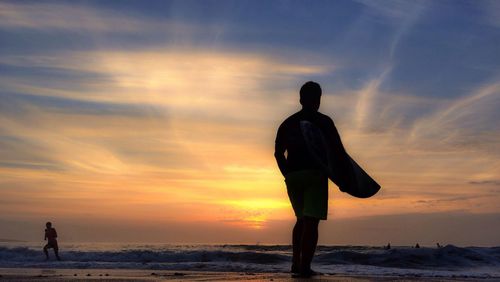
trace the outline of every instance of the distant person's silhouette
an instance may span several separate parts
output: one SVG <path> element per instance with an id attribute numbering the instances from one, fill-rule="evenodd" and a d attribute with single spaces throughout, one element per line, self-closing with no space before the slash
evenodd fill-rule
<path id="1" fill-rule="evenodd" d="M 420 245 L 417 243 L 415 246 L 415 248 L 420 248 Z"/>
<path id="2" fill-rule="evenodd" d="M 44 246 L 43 250 L 45 254 L 47 260 L 49 259 L 48 250 L 49 248 L 53 248 L 57 260 L 61 260 L 58 253 L 59 248 L 58 250 L 57 234 L 56 229 L 52 227 L 52 223 L 47 221 L 46 225 L 45 234 L 44 240 L 47 240 L 47 244 Z"/>
<path id="3" fill-rule="evenodd" d="M 328 177 L 308 150 L 300 126 L 300 121 L 309 121 L 320 129 L 330 145 L 335 156 L 341 161 L 345 161 L 346 154 L 335 125 L 331 118 L 318 112 L 322 91 L 318 83 L 309 81 L 300 88 L 300 103 L 303 109 L 289 117 L 280 125 L 277 134 L 275 148 L 275 157 L 280 170 L 285 178 L 288 196 L 297 219 L 292 234 L 293 254 L 291 271 L 294 277 L 308 277 L 318 274 L 311 269 L 311 263 L 317 245 L 319 220 L 326 220 L 328 209 Z"/>
<path id="4" fill-rule="evenodd" d="M 385 248 L 387 250 L 391 249 L 391 246 L 389 242 Z"/>

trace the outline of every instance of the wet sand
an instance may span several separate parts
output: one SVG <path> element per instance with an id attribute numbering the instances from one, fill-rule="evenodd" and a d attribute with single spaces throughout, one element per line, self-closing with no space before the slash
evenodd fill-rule
<path id="1" fill-rule="evenodd" d="M 301 279 L 293 278 L 287 273 L 262 273 L 240 272 L 218 272 L 196 271 L 178 271 L 114 269 L 44 269 L 22 268 L 2 268 L 0 271 L 0 280 L 3 281 L 130 281 L 237 281 L 352 281 L 356 282 L 367 281 L 477 281 L 477 279 L 451 278 L 407 277 L 370 276 L 321 275 L 310 279 Z M 480 281 L 500 281 L 499 279 L 483 279 Z"/>

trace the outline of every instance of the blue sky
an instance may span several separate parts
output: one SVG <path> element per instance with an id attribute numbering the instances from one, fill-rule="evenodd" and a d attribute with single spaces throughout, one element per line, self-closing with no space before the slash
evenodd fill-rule
<path id="1" fill-rule="evenodd" d="M 334 73 L 326 73 L 324 79 L 332 89 L 353 88 L 362 86 L 366 81 L 380 75 L 389 66 L 392 71 L 381 86 L 386 91 L 414 91 L 420 96 L 456 97 L 465 95 L 473 88 L 496 79 L 500 57 L 496 50 L 500 44 L 497 15 L 498 5 L 493 1 L 418 1 L 410 3 L 395 1 L 316 1 L 309 3 L 289 1 L 274 1 L 265 4 L 253 1 L 136 1 L 102 2 L 98 1 L 48 2 L 40 3 L 28 1 L 17 4 L 3 3 L 10 8 L 37 7 L 21 15 L 24 19 L 6 15 L 3 20 L 1 49 L 2 55 L 53 54 L 60 52 L 105 48 L 122 49 L 195 46 L 217 50 L 234 50 L 263 53 L 303 62 L 331 64 L 342 66 Z M 60 73 L 53 68 L 21 69 L 2 64 L 2 74 L 34 76 L 69 79 L 96 78 L 90 73 Z M 29 17 L 38 13 L 44 15 L 37 20 Z"/>
<path id="2" fill-rule="evenodd" d="M 307 80 L 319 81 L 324 91 L 321 111 L 333 117 L 349 151 L 384 187 L 381 194 L 363 204 L 336 192 L 331 198 L 331 217 L 340 220 L 355 217 L 403 215 L 410 211 L 416 214 L 488 215 L 489 219 L 500 218 L 499 201 L 500 73 L 500 5 L 498 1 L 100 1 L 2 1 L 0 5 L 0 154 L 0 188 L 4 195 L 3 220 L 43 221 L 50 216 L 69 221 L 84 216 L 72 209 L 75 205 L 89 211 L 85 216 L 106 222 L 134 220 L 119 214 L 123 204 L 139 217 L 154 212 L 156 222 L 172 221 L 177 225 L 181 218 L 164 208 L 179 209 L 198 222 L 240 223 L 229 227 L 241 230 L 246 226 L 270 233 L 270 222 L 291 220 L 279 173 L 272 157 L 275 129 L 284 118 L 298 109 L 298 88 Z M 109 202 L 120 202 L 110 209 Z"/>

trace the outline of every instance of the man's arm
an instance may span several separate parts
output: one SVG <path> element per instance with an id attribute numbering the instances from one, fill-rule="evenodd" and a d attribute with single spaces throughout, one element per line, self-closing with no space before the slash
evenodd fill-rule
<path id="1" fill-rule="evenodd" d="M 288 173 L 287 160 L 285 157 L 286 145 L 284 141 L 284 134 L 282 126 L 278 129 L 275 145 L 275 151 L 274 155 L 277 162 L 279 168 L 283 176 L 284 176 Z"/>

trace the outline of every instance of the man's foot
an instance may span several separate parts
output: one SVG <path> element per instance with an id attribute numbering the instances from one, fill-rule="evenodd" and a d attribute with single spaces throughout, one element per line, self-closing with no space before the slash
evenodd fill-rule
<path id="1" fill-rule="evenodd" d="M 292 278 L 309 278 L 315 276 L 323 275 L 324 274 L 311 270 L 313 269 L 309 269 L 309 270 L 297 273 L 292 274 Z"/>
<path id="2" fill-rule="evenodd" d="M 298 266 L 294 265 L 292 265 L 291 270 L 290 272 L 294 274 L 296 274 L 300 273 L 300 268 Z"/>

